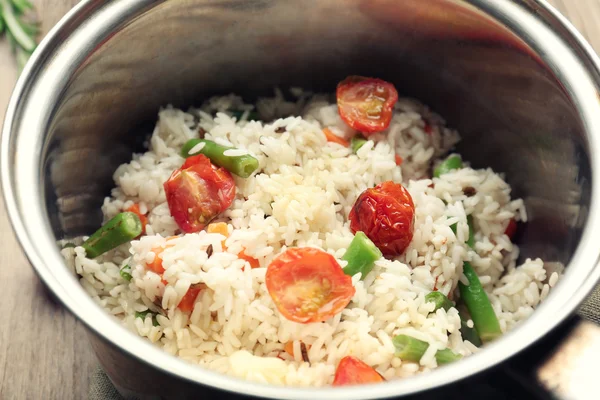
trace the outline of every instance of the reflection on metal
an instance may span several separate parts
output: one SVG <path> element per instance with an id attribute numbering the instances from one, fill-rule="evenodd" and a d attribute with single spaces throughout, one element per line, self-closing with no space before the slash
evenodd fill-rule
<path id="1" fill-rule="evenodd" d="M 581 322 L 556 352 L 538 371 L 538 377 L 543 385 L 564 400 L 579 400 L 600 398 L 598 387 L 599 372 L 598 365 L 598 359 L 600 355 L 600 327 L 590 322 Z"/>

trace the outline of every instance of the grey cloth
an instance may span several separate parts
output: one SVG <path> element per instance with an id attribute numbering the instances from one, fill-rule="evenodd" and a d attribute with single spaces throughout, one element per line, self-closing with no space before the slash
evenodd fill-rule
<path id="1" fill-rule="evenodd" d="M 91 379 L 89 394 L 89 400 L 126 400 L 120 396 L 103 370 L 99 367 L 94 373 Z M 600 284 L 584 303 L 583 303 L 578 312 L 581 317 L 594 322 L 600 325 Z"/>

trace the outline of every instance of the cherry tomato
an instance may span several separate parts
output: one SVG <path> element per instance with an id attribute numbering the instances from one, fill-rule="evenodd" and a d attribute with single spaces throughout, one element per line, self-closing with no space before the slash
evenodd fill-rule
<path id="1" fill-rule="evenodd" d="M 351 277 L 347 276 L 333 256 L 319 249 L 307 247 L 303 248 L 292 248 L 287 250 L 274 259 L 268 267 L 265 278 L 268 291 L 279 311 L 286 319 L 300 323 L 323 322 L 342 311 L 350 301 L 355 293 L 355 289 L 352 285 Z"/>
<path id="2" fill-rule="evenodd" d="M 201 154 L 187 158 L 181 169 L 176 169 L 164 185 L 167 201 L 171 214 L 182 231 L 188 233 L 198 232 L 204 228 L 211 220 L 224 211 L 231 205 L 235 196 L 235 183 L 230 173 L 225 169 L 214 166 L 207 157 Z"/>
<path id="3" fill-rule="evenodd" d="M 360 360 L 352 356 L 345 356 L 340 362 L 337 368 L 333 383 L 333 386 L 364 384 L 384 382 L 385 380 L 377 371 Z"/>
<path id="4" fill-rule="evenodd" d="M 379 79 L 356 76 L 350 76 L 338 84 L 336 94 L 339 113 L 343 121 L 354 129 L 362 132 L 365 136 L 385 130 L 389 125 L 391 120 L 393 108 L 398 99 L 398 93 L 391 83 Z"/>
<path id="5" fill-rule="evenodd" d="M 353 233 L 363 231 L 372 242 L 387 256 L 396 256 L 402 254 L 413 239 L 415 208 L 410 194 L 403 186 L 390 181 L 386 181 L 360 194 L 351 211 L 349 217 L 351 222 L 350 227 Z"/>
<path id="6" fill-rule="evenodd" d="M 517 223 L 515 219 L 511 219 L 508 224 L 506 228 L 504 233 L 508 236 L 511 241 L 514 237 L 516 233 L 517 229 Z"/>
<path id="7" fill-rule="evenodd" d="M 192 285 L 188 290 L 179 303 L 177 307 L 184 312 L 190 312 L 193 310 L 196 299 L 204 286 L 205 285 Z"/>
<path id="8" fill-rule="evenodd" d="M 145 233 L 146 226 L 148 222 L 148 219 L 144 213 L 143 215 L 140 211 L 139 205 L 138 204 L 134 204 L 125 211 L 127 211 L 135 213 L 139 218 L 141 222 L 142 226 L 142 232 L 140 236 L 144 235 Z"/>

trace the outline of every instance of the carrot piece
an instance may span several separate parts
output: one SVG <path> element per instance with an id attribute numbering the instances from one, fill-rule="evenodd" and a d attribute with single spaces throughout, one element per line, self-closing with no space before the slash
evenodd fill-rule
<path id="1" fill-rule="evenodd" d="M 284 349 L 285 352 L 292 357 L 294 357 L 293 341 L 290 341 L 285 344 Z"/>
<path id="2" fill-rule="evenodd" d="M 212 223 L 208 225 L 206 229 L 207 233 L 215 233 L 220 234 L 226 237 L 226 238 L 229 236 L 227 224 L 224 222 L 220 222 L 216 223 Z M 225 243 L 226 239 L 221 242 L 223 250 L 226 248 Z"/>
<path id="3" fill-rule="evenodd" d="M 148 263 L 146 263 L 147 268 L 152 271 L 160 275 L 162 275 L 163 274 L 165 270 L 162 264 L 162 259 L 160 256 L 164 250 L 165 249 L 161 247 L 157 247 L 152 249 L 152 251 L 155 255 L 155 256 L 152 262 Z"/>
<path id="4" fill-rule="evenodd" d="M 246 255 L 244 250 L 238 254 L 238 258 L 242 259 L 246 261 L 250 264 L 250 266 L 252 269 L 261 267 L 260 266 L 259 261 L 256 259 L 250 256 Z"/>
<path id="5" fill-rule="evenodd" d="M 139 204 L 135 203 L 133 205 L 126 210 L 127 211 L 134 213 L 138 216 L 141 222 L 142 226 L 142 232 L 138 238 L 146 233 L 146 226 L 148 222 L 148 219 L 144 213 L 143 215 L 140 211 Z"/>
<path id="6" fill-rule="evenodd" d="M 337 143 L 345 147 L 349 147 L 350 143 L 346 140 L 336 135 L 328 128 L 323 128 L 323 132 L 325 135 L 328 142 L 332 142 Z"/>
<path id="7" fill-rule="evenodd" d="M 402 164 L 403 160 L 403 158 L 397 154 L 395 156 L 395 162 L 397 166 L 400 166 Z"/>
<path id="8" fill-rule="evenodd" d="M 179 303 L 177 307 L 184 312 L 190 312 L 193 310 L 195 302 L 197 298 L 203 287 L 203 285 L 192 285 L 188 290 Z"/>
<path id="9" fill-rule="evenodd" d="M 206 231 L 209 233 L 217 233 L 222 235 L 226 237 L 228 237 L 228 228 L 226 223 L 224 222 L 220 222 L 216 223 L 211 223 L 207 226 Z"/>
<path id="10" fill-rule="evenodd" d="M 515 219 L 511 219 L 508 224 L 506 228 L 504 233 L 508 236 L 511 241 L 514 237 L 517 231 L 517 223 Z"/>

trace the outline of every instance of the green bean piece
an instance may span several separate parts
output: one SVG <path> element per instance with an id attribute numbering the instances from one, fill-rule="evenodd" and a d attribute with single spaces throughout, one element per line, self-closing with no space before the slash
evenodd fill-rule
<path id="1" fill-rule="evenodd" d="M 135 213 L 129 212 L 122 212 L 107 222 L 84 242 L 82 246 L 85 249 L 87 258 L 95 258 L 102 254 L 134 239 L 142 233 L 142 225 L 140 219 Z"/>
<path id="2" fill-rule="evenodd" d="M 249 111 L 247 117 L 246 121 L 258 121 L 259 119 L 258 113 L 255 111 Z M 230 111 L 233 117 L 235 117 L 239 122 L 246 111 L 244 110 L 233 110 L 231 111 Z"/>
<path id="3" fill-rule="evenodd" d="M 458 354 L 454 352 L 449 349 L 441 349 L 443 350 L 438 350 L 435 355 L 436 360 L 438 365 L 444 365 L 462 359 L 462 355 Z"/>
<path id="4" fill-rule="evenodd" d="M 447 311 L 456 305 L 446 296 L 442 293 L 437 291 L 429 292 L 425 297 L 426 302 L 433 302 L 436 306 L 433 312 L 437 311 L 438 309 L 442 308 Z M 460 328 L 463 339 L 468 340 L 474 345 L 478 347 L 482 344 L 474 328 L 469 327 L 466 322 L 467 318 L 465 318 L 464 313 L 458 310 L 461 321 L 461 328 Z"/>
<path id="5" fill-rule="evenodd" d="M 152 323 L 155 327 L 160 325 L 157 320 L 156 315 L 149 310 L 145 310 L 147 311 L 139 312 L 135 312 L 135 317 L 138 318 L 142 319 L 144 322 L 148 315 L 151 315 L 152 319 Z"/>
<path id="6" fill-rule="evenodd" d="M 463 263 L 463 272 L 469 282 L 468 286 L 459 281 L 458 285 L 461 296 L 470 314 L 479 337 L 483 343 L 487 343 L 502 335 L 498 319 L 487 295 L 482 286 L 476 273 L 468 261 Z"/>
<path id="7" fill-rule="evenodd" d="M 429 347 L 429 343 L 412 337 L 410 336 L 401 334 L 394 337 L 392 341 L 396 349 L 395 355 L 404 361 L 419 362 Z M 437 351 L 435 355 L 438 365 L 442 365 L 461 359 L 461 355 L 455 353 L 449 349 L 443 349 Z"/>
<path id="8" fill-rule="evenodd" d="M 119 272 L 121 277 L 127 281 L 131 281 L 132 277 L 131 272 L 131 268 L 129 265 L 125 265 Z"/>
<path id="9" fill-rule="evenodd" d="M 467 245 L 471 248 L 474 249 L 475 241 L 475 237 L 474 239 L 475 233 L 473 219 L 472 215 L 468 215 L 467 217 L 467 221 L 469 229 L 469 236 L 467 241 Z"/>
<path id="10" fill-rule="evenodd" d="M 350 276 L 352 276 L 359 272 L 361 273 L 361 281 L 365 278 L 373 268 L 376 261 L 382 257 L 382 253 L 368 237 L 363 232 L 359 231 L 355 235 L 342 259 L 348 262 L 348 263 L 344 269 L 344 273 Z"/>
<path id="11" fill-rule="evenodd" d="M 186 158 L 198 154 L 203 154 L 208 157 L 211 161 L 218 166 L 226 169 L 232 173 L 243 178 L 247 178 L 258 168 L 259 164 L 257 159 L 248 154 L 237 156 L 228 156 L 224 154 L 227 150 L 236 150 L 233 148 L 220 145 L 212 141 L 203 139 L 190 139 L 183 147 L 181 151 L 181 155 Z M 190 153 L 199 143 L 204 143 L 204 147 L 197 152 Z"/>
<path id="12" fill-rule="evenodd" d="M 363 136 L 357 135 L 358 136 L 354 136 L 351 140 L 351 148 L 352 150 L 355 155 L 358 151 L 367 141 Z"/>
<path id="13" fill-rule="evenodd" d="M 433 177 L 439 178 L 440 176 L 453 170 L 459 169 L 463 166 L 461 158 L 457 154 L 449 157 L 437 166 L 434 170 Z"/>
<path id="14" fill-rule="evenodd" d="M 461 319 L 461 335 L 463 340 L 467 340 L 477 347 L 480 347 L 482 343 L 475 329 L 467 325 L 467 321 L 459 311 L 459 315 Z"/>
<path id="15" fill-rule="evenodd" d="M 457 233 L 457 227 L 458 223 L 455 223 L 451 225 L 450 226 L 451 229 L 456 236 Z"/>
<path id="16" fill-rule="evenodd" d="M 429 346 L 429 343 L 420 340 L 407 335 L 400 334 L 394 337 L 392 341 L 396 350 L 395 355 L 404 361 L 419 362 L 422 357 Z"/>
<path id="17" fill-rule="evenodd" d="M 432 302 L 435 304 L 435 308 L 433 312 L 437 311 L 438 309 L 442 308 L 446 311 L 453 307 L 454 307 L 454 303 L 446 296 L 442 293 L 438 291 L 434 291 L 429 293 L 425 296 L 425 302 Z"/>

